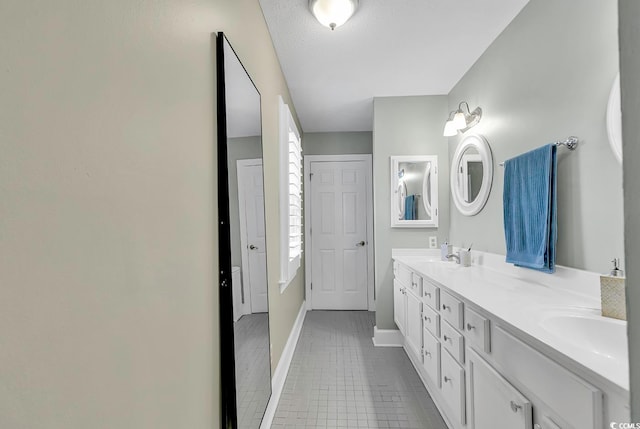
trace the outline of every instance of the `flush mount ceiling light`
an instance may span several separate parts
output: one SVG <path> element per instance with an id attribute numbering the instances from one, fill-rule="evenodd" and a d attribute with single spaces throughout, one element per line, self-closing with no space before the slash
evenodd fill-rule
<path id="1" fill-rule="evenodd" d="M 482 109 L 478 106 L 472 113 L 467 102 L 463 100 L 459 105 L 457 110 L 450 112 L 449 116 L 445 124 L 443 135 L 448 137 L 456 135 L 459 130 L 463 133 L 477 124 L 480 120 L 482 116 Z M 463 108 L 463 104 L 466 108 L 466 113 Z"/>
<path id="2" fill-rule="evenodd" d="M 309 0 L 309 7 L 316 19 L 323 25 L 333 30 L 342 25 L 354 14 L 359 2 L 358 0 Z"/>

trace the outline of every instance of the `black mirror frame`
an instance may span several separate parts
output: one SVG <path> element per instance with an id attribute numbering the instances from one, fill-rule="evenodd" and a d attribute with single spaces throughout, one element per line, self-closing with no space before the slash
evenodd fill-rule
<path id="1" fill-rule="evenodd" d="M 220 363 L 221 399 L 221 428 L 228 429 L 237 429 L 237 412 L 235 378 L 235 362 L 234 353 L 222 353 L 226 350 L 234 351 L 233 314 L 233 305 L 231 271 L 232 267 L 230 249 L 231 244 L 230 229 L 229 192 L 227 140 L 226 98 L 225 75 L 224 44 L 225 37 L 223 33 L 219 32 L 216 37 L 216 70 L 217 92 L 217 146 L 218 212 L 219 280 Z"/>

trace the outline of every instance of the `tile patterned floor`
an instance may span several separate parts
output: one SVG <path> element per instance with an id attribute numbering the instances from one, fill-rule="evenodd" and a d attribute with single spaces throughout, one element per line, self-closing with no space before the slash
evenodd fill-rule
<path id="1" fill-rule="evenodd" d="M 264 413 L 271 394 L 271 381 L 269 350 L 269 336 L 268 313 L 256 313 L 242 316 L 234 325 L 236 377 L 237 416 L 239 429 L 248 429 L 259 428 Z"/>
<path id="2" fill-rule="evenodd" d="M 375 316 L 373 312 L 359 311 L 314 311 L 308 312 L 271 429 L 336 428 L 389 428 L 418 429 L 446 429 L 446 425 L 402 348 L 377 348 L 373 346 L 372 339 Z"/>

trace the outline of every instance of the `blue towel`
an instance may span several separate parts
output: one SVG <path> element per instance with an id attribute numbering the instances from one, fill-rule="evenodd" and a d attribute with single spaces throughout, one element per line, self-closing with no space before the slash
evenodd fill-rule
<path id="1" fill-rule="evenodd" d="M 414 195 L 410 195 L 405 198 L 405 220 L 414 220 L 415 218 L 415 197 Z"/>
<path id="2" fill-rule="evenodd" d="M 504 190 L 503 197 L 504 225 L 507 255 L 506 262 L 552 274 L 555 270 L 557 231 L 557 205 L 556 201 L 557 185 L 556 168 L 557 170 L 556 147 L 553 143 L 506 161 L 504 171 Z"/>

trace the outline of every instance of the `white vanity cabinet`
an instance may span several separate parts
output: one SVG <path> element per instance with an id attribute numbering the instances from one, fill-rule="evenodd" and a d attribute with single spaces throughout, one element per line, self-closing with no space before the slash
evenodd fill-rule
<path id="1" fill-rule="evenodd" d="M 468 406 L 469 426 L 473 429 L 531 429 L 533 424 L 532 411 L 532 403 L 524 396 L 474 351 L 470 350 L 468 358 L 469 386 L 469 402 Z"/>
<path id="2" fill-rule="evenodd" d="M 602 391 L 577 375 L 572 367 L 552 359 L 511 326 L 503 320 L 495 318 L 486 310 L 471 303 L 441 282 L 437 283 L 425 275 L 398 261 L 394 261 L 394 319 L 404 337 L 404 348 L 448 426 L 451 429 L 598 429 L 609 424 L 605 420 L 605 397 Z"/>
<path id="3" fill-rule="evenodd" d="M 405 335 L 406 315 L 406 300 L 405 296 L 406 292 L 406 288 L 398 280 L 394 280 L 394 320 L 398 328 L 403 335 Z"/>
<path id="4" fill-rule="evenodd" d="M 421 299 L 412 292 L 408 292 L 405 294 L 406 304 L 406 315 L 405 336 L 407 345 L 412 348 L 412 350 L 422 363 L 422 339 L 423 335 L 422 331 L 423 327 L 422 320 L 422 304 Z"/>

